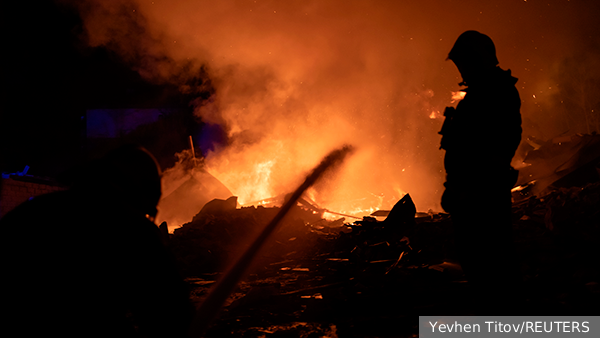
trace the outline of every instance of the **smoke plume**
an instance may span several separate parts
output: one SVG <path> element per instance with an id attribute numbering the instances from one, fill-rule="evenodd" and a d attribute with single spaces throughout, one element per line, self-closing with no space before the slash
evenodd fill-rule
<path id="1" fill-rule="evenodd" d="M 85 24 L 87 41 L 93 46 L 106 46 L 116 51 L 146 78 L 156 81 L 171 81 L 196 76 L 202 66 L 215 89 L 211 99 L 194 101 L 196 114 L 206 123 L 220 126 L 227 133 L 227 141 L 205 154 L 205 168 L 238 196 L 241 205 L 291 191 L 306 172 L 331 150 L 345 144 L 355 145 L 356 153 L 336 176 L 312 190 L 311 195 L 318 203 L 332 210 L 350 212 L 372 208 L 390 208 L 404 193 L 410 192 L 419 210 L 438 209 L 444 176 L 438 131 L 442 123 L 439 112 L 451 103 L 451 92 L 459 89 L 460 77 L 453 64 L 445 59 L 456 38 L 465 30 L 475 29 L 488 35 L 495 41 L 501 68 L 510 68 L 520 81 L 525 133 L 536 133 L 549 107 L 540 103 L 555 96 L 549 69 L 561 59 L 578 53 L 591 41 L 599 41 L 593 24 L 598 7 L 594 2 L 556 1 L 428 1 L 411 2 L 391 1 L 276 1 L 270 0 L 174 1 L 96 0 L 78 5 Z"/>

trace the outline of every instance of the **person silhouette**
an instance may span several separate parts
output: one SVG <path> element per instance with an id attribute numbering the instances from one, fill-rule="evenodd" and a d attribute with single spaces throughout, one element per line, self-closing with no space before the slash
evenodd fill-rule
<path id="1" fill-rule="evenodd" d="M 459 261 L 470 284 L 474 286 L 478 296 L 499 311 L 503 308 L 500 304 L 516 295 L 520 272 L 514 253 L 512 234 L 511 209 L 511 188 L 516 183 L 518 172 L 511 167 L 511 161 L 521 140 L 521 118 L 520 111 L 521 101 L 515 85 L 517 81 L 510 71 L 499 68 L 494 42 L 487 35 L 471 30 L 460 35 L 449 53 L 448 57 L 458 68 L 463 80 L 459 85 L 468 87 L 462 90 L 467 93 L 455 108 L 447 107 L 444 114 L 446 118 L 440 132 L 442 136 L 440 148 L 445 150 L 444 164 L 446 172 L 445 190 L 441 202 L 443 209 L 450 214 L 454 228 L 455 247 Z"/>
<path id="2" fill-rule="evenodd" d="M 125 146 L 113 151 L 89 167 L 70 189 L 33 198 L 6 214 L 0 221 L 3 239 L 1 255 L 5 298 L 2 303 L 6 324 L 1 328 L 12 336 L 49 336 L 54 335 L 62 337 L 185 337 L 193 312 L 187 286 L 176 270 L 173 258 L 163 243 L 159 229 L 151 220 L 157 213 L 156 205 L 161 195 L 160 169 L 154 157 L 142 147 Z"/>

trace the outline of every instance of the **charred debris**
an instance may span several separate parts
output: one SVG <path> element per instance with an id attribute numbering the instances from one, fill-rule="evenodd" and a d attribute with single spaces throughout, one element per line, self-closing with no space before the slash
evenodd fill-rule
<path id="1" fill-rule="evenodd" d="M 513 191 L 513 225 L 515 242 L 524 281 L 522 303 L 512 313 L 495 313 L 493 309 L 481 310 L 481 295 L 473 295 L 455 258 L 450 216 L 444 213 L 418 213 L 408 193 L 389 211 L 378 211 L 370 216 L 357 219 L 341 216 L 328 220 L 322 218 L 325 210 L 303 197 L 284 219 L 251 268 L 251 273 L 229 298 L 221 315 L 208 332 L 206 336 L 269 337 L 338 337 L 391 336 L 410 337 L 418 334 L 417 315 L 455 315 L 502 314 L 568 315 L 598 314 L 597 305 L 600 301 L 600 222 L 599 135 L 577 135 L 565 142 L 550 141 L 528 152 L 529 166 L 522 169 L 518 185 Z M 225 200 L 214 200 L 206 204 L 194 218 L 170 235 L 168 241 L 183 274 L 191 288 L 193 301 L 199 304 L 226 267 L 256 233 L 277 214 L 279 207 L 254 206 L 238 208 L 236 197 Z M 473 198 L 484 198 L 486 192 L 473 189 Z M 548 170 L 549 163 L 559 163 L 553 170 Z"/>

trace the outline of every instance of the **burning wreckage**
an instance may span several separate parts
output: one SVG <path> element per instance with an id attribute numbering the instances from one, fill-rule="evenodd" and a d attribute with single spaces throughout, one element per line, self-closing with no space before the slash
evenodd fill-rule
<path id="1" fill-rule="evenodd" d="M 286 335 L 302 337 L 317 336 L 413 336 L 418 333 L 416 316 L 432 314 L 465 315 L 481 314 L 480 303 L 470 291 L 454 252 L 450 216 L 444 213 L 419 213 L 409 194 L 404 195 L 390 211 L 380 210 L 362 218 L 334 213 L 321 207 L 297 190 L 295 196 L 274 198 L 263 205 L 238 207 L 237 198 L 215 199 L 205 205 L 191 220 L 170 234 L 162 227 L 181 270 L 192 290 L 192 301 L 203 306 L 231 271 L 226 269 L 248 247 L 248 238 L 257 237 L 262 229 L 271 226 L 274 232 L 247 269 L 246 277 L 220 295 L 224 308 L 219 317 L 206 332 L 207 336 L 231 335 L 249 337 Z M 513 226 L 516 247 L 524 280 L 522 306 L 510 314 L 567 315 L 598 313 L 596 306 L 600 300 L 600 269 L 597 261 L 600 254 L 600 142 L 599 135 L 576 135 L 569 138 L 558 138 L 540 145 L 531 140 L 513 197 Z M 272 225 L 286 207 L 278 224 Z M 282 207 L 273 205 L 278 201 L 285 200 Z M 339 216 L 324 218 L 325 213 Z M 481 198 L 475 190 L 473 198 Z"/>

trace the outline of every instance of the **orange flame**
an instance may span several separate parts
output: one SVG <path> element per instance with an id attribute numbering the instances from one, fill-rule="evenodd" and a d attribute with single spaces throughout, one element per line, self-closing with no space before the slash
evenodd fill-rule
<path id="1" fill-rule="evenodd" d="M 465 98 L 466 92 L 464 91 L 454 91 L 450 92 L 452 93 L 451 103 L 454 103 L 460 101 Z"/>

